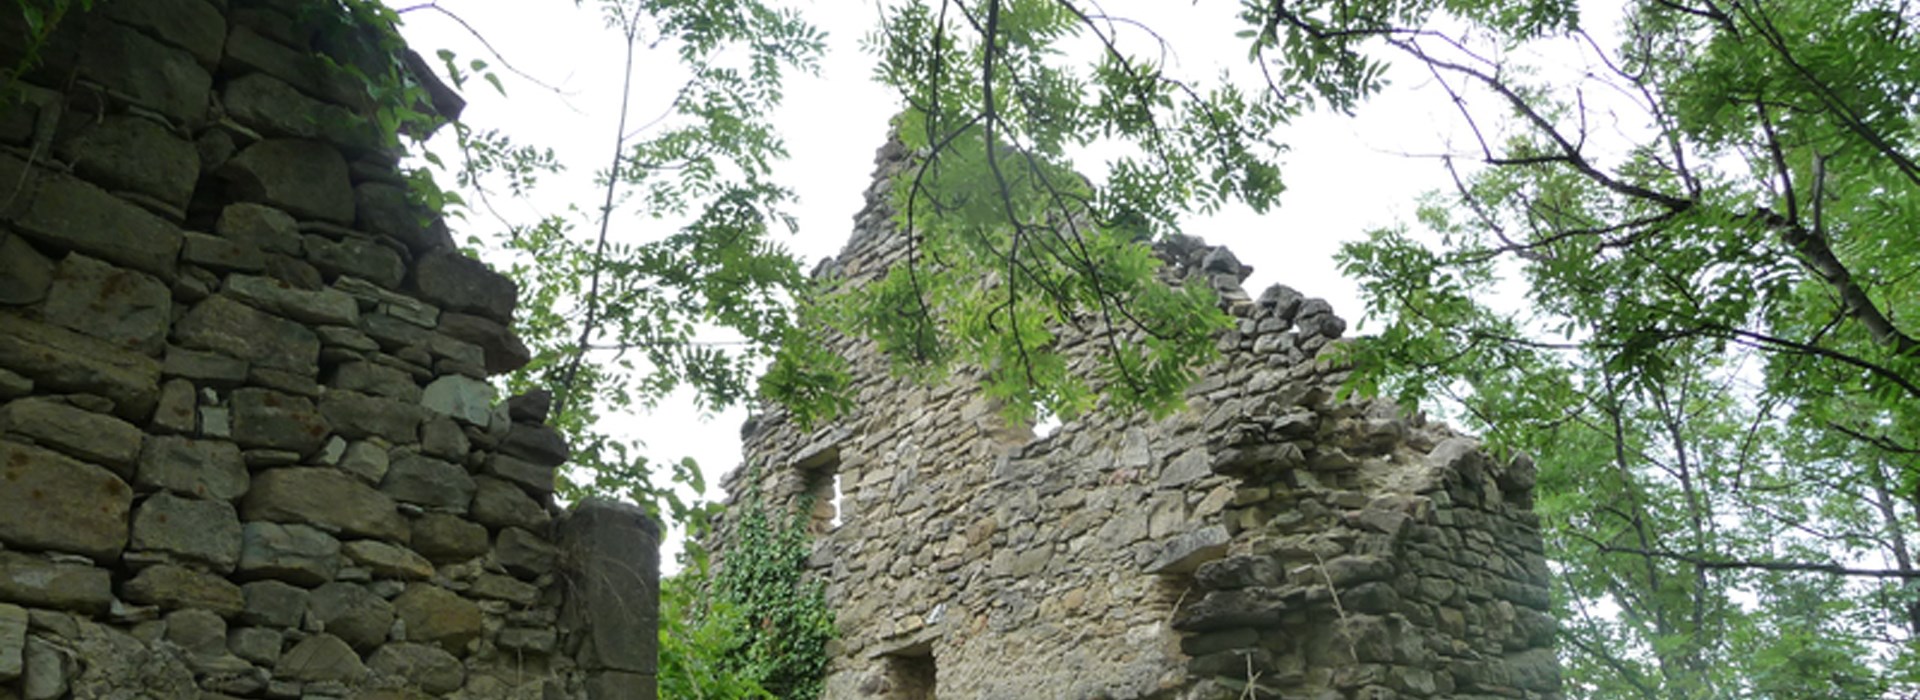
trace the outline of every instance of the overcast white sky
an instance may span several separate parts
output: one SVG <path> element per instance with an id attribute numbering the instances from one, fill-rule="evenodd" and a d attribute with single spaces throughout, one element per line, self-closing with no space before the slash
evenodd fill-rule
<path id="1" fill-rule="evenodd" d="M 1293 148 L 1282 173 L 1288 188 L 1279 211 L 1260 217 L 1240 207 L 1186 223 L 1187 232 L 1230 247 L 1256 271 L 1246 286 L 1254 293 L 1274 282 L 1285 283 L 1311 296 L 1324 296 L 1350 321 L 1359 320 L 1360 306 L 1354 284 L 1338 275 L 1331 257 L 1340 243 L 1373 228 L 1411 220 L 1417 194 L 1449 186 L 1438 160 L 1405 157 L 1408 152 L 1434 153 L 1453 118 L 1443 97 L 1420 89 L 1422 75 L 1411 74 L 1396 89 L 1367 105 L 1358 118 L 1317 115 L 1298 120 L 1279 138 Z M 463 19 L 518 69 L 565 91 L 558 95 L 500 71 L 509 93 L 505 99 L 478 81 L 468 86 L 465 120 L 478 128 L 498 128 L 522 141 L 551 146 L 571 169 L 560 181 L 547 182 L 537 204 L 501 202 L 504 215 L 526 222 L 574 201 L 588 207 L 600 199 L 591 177 L 607 160 L 618 114 L 622 41 L 602 26 L 593 0 L 581 11 L 563 0 L 509 3 L 496 0 L 440 0 L 438 5 Z M 828 33 L 828 51 L 819 76 L 794 77 L 777 120 L 793 158 L 778 169 L 777 178 L 797 192 L 800 232 L 787 242 L 808 264 L 836 253 L 846 239 L 870 181 L 873 152 L 884 141 L 887 119 L 899 110 L 895 95 L 869 80 L 874 60 L 859 44 L 877 25 L 878 11 L 870 0 L 795 0 L 808 20 Z M 1233 38 L 1238 3 L 1225 0 L 1111 0 L 1104 5 L 1112 15 L 1136 18 L 1172 42 L 1178 72 L 1204 78 L 1247 67 L 1245 46 Z M 702 417 L 685 401 L 627 421 L 658 462 L 691 455 L 712 481 L 739 462 L 738 431 L 744 410 Z M 453 19 L 430 9 L 407 13 L 405 30 L 409 42 L 431 61 L 437 48 L 499 64 Z M 664 53 L 644 58 L 636 70 L 636 121 L 644 121 L 664 109 L 674 86 L 672 55 Z M 649 237 L 662 234 L 664 225 L 636 218 L 617 228 L 618 235 Z M 462 232 L 485 235 L 498 225 L 477 216 Z M 1130 36 L 1145 51 L 1145 35 Z"/>

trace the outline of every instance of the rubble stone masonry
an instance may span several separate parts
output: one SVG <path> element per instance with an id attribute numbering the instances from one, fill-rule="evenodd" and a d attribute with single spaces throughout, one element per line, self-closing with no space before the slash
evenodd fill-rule
<path id="1" fill-rule="evenodd" d="M 631 507 L 589 501 L 563 513 L 553 502 L 554 470 L 569 458 L 540 394 L 499 401 L 487 378 L 527 363 L 527 349 L 510 333 L 516 286 L 458 251 L 441 220 L 411 203 L 394 154 L 376 133 L 366 86 L 336 67 L 365 60 L 365 38 L 319 33 L 301 0 L 96 0 L 93 11 L 68 14 L 0 105 L 0 700 L 401 698 L 653 698 L 657 526 Z M 29 66 L 21 11 L 0 9 L 0 67 Z M 459 109 L 457 98 L 435 92 L 442 114 Z"/>
<path id="2" fill-rule="evenodd" d="M 1335 398 L 1346 371 L 1322 354 L 1346 329 L 1327 303 L 1278 285 L 1253 298 L 1239 286 L 1249 272 L 1228 250 L 1180 237 L 1159 246 L 1167 282 L 1195 279 L 1211 285 L 1239 326 L 1218 339 L 1223 356 L 1189 392 L 1187 409 L 1164 419 L 1096 410 L 1038 439 L 1027 426 L 1007 425 L 970 376 L 933 387 L 893 375 L 869 343 L 844 337 L 832 341 L 853 362 L 858 399 L 851 415 L 807 432 L 773 408 L 745 426 L 747 465 L 724 480 L 737 499 L 752 487 L 773 504 L 813 496 L 816 545 L 811 574 L 824 584 L 841 633 L 831 652 L 826 698 L 1068 699 L 1107 698 L 1386 700 L 1397 698 L 1558 698 L 1559 684 L 1542 541 L 1531 505 L 1534 469 L 1528 459 L 1495 460 L 1475 440 L 1384 400 Z M 885 203 L 888 179 L 909 165 L 895 144 L 882 149 L 875 185 L 844 252 L 820 271 L 856 285 L 878 277 L 906 251 Z M 1063 350 L 1092 353 L 1090 338 L 1066 337 Z"/>

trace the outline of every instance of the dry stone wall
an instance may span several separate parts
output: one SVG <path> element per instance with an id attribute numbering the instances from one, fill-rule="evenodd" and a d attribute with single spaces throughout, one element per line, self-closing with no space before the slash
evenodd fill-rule
<path id="1" fill-rule="evenodd" d="M 381 146 L 365 85 L 338 68 L 369 56 L 365 37 L 319 33 L 300 0 L 105 0 L 67 17 L 31 60 L 19 11 L 0 11 L 0 66 L 29 66 L 0 110 L 0 700 L 117 698 L 653 698 L 657 526 L 634 508 L 592 500 L 563 513 L 553 501 L 554 472 L 569 456 L 539 393 L 498 401 L 488 377 L 526 364 L 528 352 L 510 331 L 517 294 L 513 282 L 458 252 L 440 218 L 411 204 L 394 152 Z M 458 99 L 436 88 L 435 109 L 455 113 Z M 416 78 L 438 87 L 411 56 Z"/>
<path id="2" fill-rule="evenodd" d="M 1300 698 L 1358 700 L 1405 698 L 1557 698 L 1558 680 L 1539 527 L 1531 511 L 1532 465 L 1525 459 L 1495 460 L 1474 440 L 1381 400 L 1334 398 L 1346 370 L 1321 353 L 1346 331 L 1328 304 L 1277 285 L 1254 298 L 1239 286 L 1250 270 L 1225 249 L 1182 237 L 1160 247 L 1168 283 L 1197 278 L 1213 286 L 1239 326 L 1218 340 L 1223 357 L 1190 392 L 1188 409 L 1164 419 L 1098 410 L 1037 439 L 1027 426 L 1006 425 L 969 376 L 933 388 L 893 376 L 870 344 L 844 337 L 831 341 L 855 366 L 858 408 L 835 424 L 805 432 L 774 408 L 744 428 L 747 466 L 724 479 L 732 495 L 754 489 L 777 504 L 812 496 L 817 543 L 810 574 L 823 581 L 841 633 L 830 652 L 827 698 Z M 846 250 L 818 272 L 858 284 L 877 277 L 906 252 L 885 205 L 886 180 L 909 165 L 907 155 L 892 144 L 881 150 L 875 185 Z M 1068 353 L 1093 352 L 1094 339 L 1066 337 Z"/>

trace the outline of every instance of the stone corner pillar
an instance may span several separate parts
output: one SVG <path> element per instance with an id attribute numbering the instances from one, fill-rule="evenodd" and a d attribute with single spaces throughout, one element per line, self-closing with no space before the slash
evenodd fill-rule
<path id="1" fill-rule="evenodd" d="M 642 509 L 634 505 L 591 497 L 573 506 L 557 527 L 557 539 L 562 552 L 565 581 L 561 626 L 575 659 L 586 674 L 585 687 L 587 700 L 652 700 L 657 697 L 656 678 L 658 650 L 659 568 L 660 525 Z"/>

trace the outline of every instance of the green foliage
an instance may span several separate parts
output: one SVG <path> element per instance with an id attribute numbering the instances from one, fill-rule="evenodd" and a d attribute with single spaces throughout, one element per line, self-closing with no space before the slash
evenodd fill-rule
<path id="1" fill-rule="evenodd" d="M 659 638 L 660 642 L 658 689 L 661 697 L 695 700 L 775 700 L 779 697 L 766 690 L 754 676 L 737 672 L 733 656 L 748 644 L 753 632 L 750 618 L 741 608 L 703 593 L 704 576 L 683 573 L 662 582 Z"/>
<path id="2" fill-rule="evenodd" d="M 714 668 L 763 688 L 774 697 L 796 700 L 820 697 L 827 659 L 826 645 L 835 635 L 832 612 L 826 605 L 821 584 L 803 580 L 811 547 L 806 530 L 806 504 L 791 512 L 762 506 L 753 493 L 733 510 L 733 528 L 720 569 L 711 576 L 705 608 L 696 616 L 702 624 L 726 626 L 729 631 L 718 635 L 726 644 L 708 648 L 719 655 L 706 657 Z"/>
<path id="3" fill-rule="evenodd" d="M 1425 203 L 1417 229 L 1382 230 L 1344 250 L 1342 268 L 1361 279 L 1371 315 L 1386 325 L 1352 352 L 1368 373 L 1355 387 L 1448 402 L 1499 446 L 1538 456 L 1540 510 L 1555 561 L 1564 657 L 1572 696 L 1601 698 L 1866 697 L 1913 692 L 1920 612 L 1912 531 L 1920 491 L 1920 362 L 1914 300 L 1920 298 L 1920 168 L 1920 105 L 1913 104 L 1920 35 L 1910 8 L 1867 0 L 1746 3 L 1629 2 L 1615 49 L 1567 21 L 1532 32 L 1491 19 L 1498 2 L 1411 19 L 1395 31 L 1336 23 L 1315 30 L 1418 63 L 1455 97 L 1473 139 L 1448 162 L 1459 188 Z M 1543 54 L 1592 66 L 1576 79 L 1555 79 L 1551 62 L 1525 62 Z"/>

